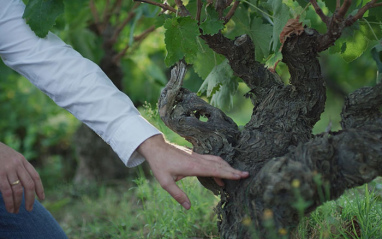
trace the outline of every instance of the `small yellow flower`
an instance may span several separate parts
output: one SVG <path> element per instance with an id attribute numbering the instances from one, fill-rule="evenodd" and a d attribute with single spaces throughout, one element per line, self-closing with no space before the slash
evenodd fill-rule
<path id="1" fill-rule="evenodd" d="M 279 230 L 279 234 L 282 235 L 287 235 L 288 232 L 287 231 L 285 228 L 280 228 Z"/>
<path id="2" fill-rule="evenodd" d="M 273 211 L 269 209 L 265 209 L 263 215 L 264 216 L 264 220 L 268 220 L 272 218 L 273 218 Z"/>
<path id="3" fill-rule="evenodd" d="M 298 179 L 294 179 L 291 184 L 293 188 L 294 187 L 295 188 L 299 188 L 301 183 Z"/>
<path id="4" fill-rule="evenodd" d="M 252 221 L 250 217 L 247 216 L 243 218 L 242 223 L 242 224 L 246 226 L 250 226 L 251 225 L 251 221 Z"/>

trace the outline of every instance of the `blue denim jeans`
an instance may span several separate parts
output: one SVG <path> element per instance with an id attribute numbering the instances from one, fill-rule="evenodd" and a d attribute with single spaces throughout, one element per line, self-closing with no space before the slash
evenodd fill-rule
<path id="1" fill-rule="evenodd" d="M 4 201 L 0 192 L 0 239 L 67 239 L 67 237 L 62 229 L 57 222 L 49 212 L 36 200 L 34 204 L 33 209 L 31 212 L 26 211 L 25 206 L 24 198 L 18 214 L 11 214 L 6 211 Z"/>

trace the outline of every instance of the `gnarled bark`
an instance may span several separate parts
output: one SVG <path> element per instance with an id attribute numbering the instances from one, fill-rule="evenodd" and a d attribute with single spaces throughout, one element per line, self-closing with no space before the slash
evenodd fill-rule
<path id="1" fill-rule="evenodd" d="M 201 183 L 215 193 L 221 195 L 221 201 L 216 209 L 220 219 L 218 224 L 222 238 L 251 238 L 255 230 L 260 238 L 267 238 L 269 222 L 273 225 L 272 231 L 283 229 L 290 231 L 297 226 L 302 215 L 309 213 L 325 201 L 337 198 L 347 189 L 363 184 L 382 174 L 382 119 L 380 110 L 382 95 L 381 84 L 372 87 L 359 89 L 347 98 L 342 114 L 342 122 L 343 130 L 338 132 L 327 132 L 316 136 L 312 135 L 311 130 L 323 111 L 326 98 L 324 82 L 317 57 L 320 50 L 322 36 L 312 29 L 305 29 L 304 33 L 287 39 L 283 48 L 283 60 L 287 65 L 291 73 L 290 85 L 283 85 L 276 76 L 254 60 L 254 49 L 248 36 L 244 35 L 234 40 L 230 40 L 219 34 L 203 37 L 211 48 L 227 57 L 233 70 L 252 89 L 254 106 L 252 117 L 243 130 L 239 131 L 235 123 L 221 111 L 200 99 L 193 93 L 181 88 L 182 81 L 186 66 L 181 62 L 173 69 L 171 79 L 162 93 L 159 103 L 159 109 L 162 119 L 169 127 L 192 143 L 196 152 L 219 155 L 233 166 L 250 172 L 250 178 L 242 181 L 227 181 L 224 189 L 220 188 L 208 178 L 200 178 Z M 298 200 L 306 202 L 305 206 L 295 205 Z M 200 120 L 201 115 L 208 118 L 207 123 Z"/>

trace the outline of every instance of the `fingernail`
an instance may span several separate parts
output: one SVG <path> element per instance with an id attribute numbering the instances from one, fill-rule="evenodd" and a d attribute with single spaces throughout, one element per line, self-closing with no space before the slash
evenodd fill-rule
<path id="1" fill-rule="evenodd" d="M 245 176 L 249 176 L 249 172 L 245 171 L 241 173 L 243 174 L 241 175 Z"/>
<path id="2" fill-rule="evenodd" d="M 181 205 L 187 210 L 189 210 L 191 206 L 190 207 L 190 203 L 186 202 L 185 202 Z"/>

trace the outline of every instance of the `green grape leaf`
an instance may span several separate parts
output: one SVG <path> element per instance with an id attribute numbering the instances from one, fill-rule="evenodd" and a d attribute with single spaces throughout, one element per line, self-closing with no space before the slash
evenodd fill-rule
<path id="1" fill-rule="evenodd" d="M 230 22 L 228 23 L 233 25 L 227 29 L 227 37 L 232 38 L 234 38 L 243 34 L 250 31 L 250 22 L 249 11 L 243 7 L 239 6 L 236 11 L 233 17 L 232 18 L 233 24 Z"/>
<path id="2" fill-rule="evenodd" d="M 274 20 L 273 25 L 272 46 L 272 50 L 275 51 L 281 46 L 281 44 L 279 40 L 279 36 L 288 20 L 291 18 L 289 8 L 281 1 L 283 0 L 267 0 L 269 1 L 263 5 L 268 8 L 268 9 L 274 13 L 272 15 Z"/>
<path id="3" fill-rule="evenodd" d="M 345 61 L 350 62 L 354 60 L 360 56 L 366 50 L 365 47 L 367 47 L 369 42 L 366 37 L 367 27 L 366 25 L 361 25 L 357 22 L 351 26 L 344 29 L 341 36 L 335 43 L 336 44 L 328 49 L 330 54 L 340 53 L 342 57 Z M 358 45 L 354 37 L 358 37 L 357 39 L 361 41 Z M 362 32 L 362 34 L 358 33 Z"/>
<path id="4" fill-rule="evenodd" d="M 30 0 L 27 4 L 24 12 L 23 17 L 38 37 L 45 37 L 48 33 L 55 23 L 56 18 L 64 12 L 64 7 L 63 0 Z"/>
<path id="5" fill-rule="evenodd" d="M 220 30 L 224 28 L 224 21 L 219 19 L 218 13 L 211 7 L 213 6 L 209 6 L 208 8 L 207 6 L 207 16 L 205 20 L 200 24 L 200 28 L 203 30 L 203 34 L 209 35 L 213 35 L 218 33 Z"/>
<path id="6" fill-rule="evenodd" d="M 353 61 L 362 55 L 369 45 L 369 41 L 365 36 L 365 34 L 361 31 L 357 31 L 359 32 L 355 32 L 354 36 L 351 38 L 341 39 L 338 41 L 343 42 L 341 41 L 346 42 L 346 48 L 341 54 L 342 58 L 347 62 L 349 62 Z"/>
<path id="7" fill-rule="evenodd" d="M 238 83 L 236 79 L 233 76 L 233 72 L 231 68 L 228 63 L 228 60 L 224 60 L 222 63 L 214 67 L 214 68 L 211 72 L 207 77 L 201 86 L 198 92 L 198 95 L 206 94 L 209 99 L 211 100 L 211 104 L 220 108 L 226 108 L 232 105 L 232 96 L 236 91 Z"/>
<path id="8" fill-rule="evenodd" d="M 211 98 L 220 88 L 220 86 L 228 82 L 231 77 L 233 76 L 233 72 L 231 68 L 228 63 L 228 60 L 224 60 L 222 63 L 214 67 L 213 69 L 204 81 L 200 88 L 198 92 L 199 96 L 205 93 L 208 98 Z"/>
<path id="9" fill-rule="evenodd" d="M 165 62 L 167 66 L 171 66 L 184 57 L 187 63 L 192 63 L 197 54 L 198 49 L 198 45 L 197 38 L 200 34 L 198 24 L 197 26 L 197 21 L 189 17 L 177 17 L 175 18 L 168 19 L 165 21 L 164 28 L 166 29 L 165 36 L 165 41 L 167 52 Z"/>
<path id="10" fill-rule="evenodd" d="M 155 19 L 155 27 L 157 28 L 162 27 L 165 23 L 166 20 L 171 18 L 174 16 L 167 14 L 162 14 L 158 16 Z"/>
<path id="11" fill-rule="evenodd" d="M 184 2 L 185 6 L 189 12 L 191 16 L 196 16 L 198 8 L 197 0 L 189 0 L 186 2 Z M 205 1 L 202 1 L 203 6 L 205 3 Z M 201 15 L 203 15 L 203 11 L 201 11 Z M 203 19 L 202 17 L 201 19 Z"/>
<path id="12" fill-rule="evenodd" d="M 325 5 L 327 6 L 331 13 L 333 13 L 335 11 L 336 7 L 336 1 L 330 0 L 329 1 L 325 1 Z"/>
<path id="13" fill-rule="evenodd" d="M 238 86 L 238 81 L 235 77 L 231 77 L 228 82 L 221 86 L 219 90 L 212 96 L 210 103 L 214 106 L 223 109 L 229 109 L 233 107 L 233 97 L 237 90 Z"/>
<path id="14" fill-rule="evenodd" d="M 276 67 L 277 65 L 283 58 L 283 57 L 280 51 L 279 51 L 275 52 L 276 53 L 270 55 L 267 60 L 265 64 L 266 67 L 269 68 L 273 69 L 275 70 L 277 69 L 274 69 L 275 65 Z"/>
<path id="15" fill-rule="evenodd" d="M 345 41 L 341 47 L 340 53 L 342 54 L 346 51 L 347 47 L 346 43 Z"/>
<path id="16" fill-rule="evenodd" d="M 382 43 L 379 44 L 375 46 L 371 49 L 371 53 L 373 58 L 376 62 L 378 70 L 378 80 L 381 81 L 382 77 Z"/>
<path id="17" fill-rule="evenodd" d="M 214 68 L 216 66 L 222 63 L 225 58 L 221 55 L 216 53 L 203 41 L 199 39 L 198 38 L 199 44 L 199 49 L 197 53 L 196 59 L 193 65 L 195 67 L 193 67 L 195 71 L 201 78 L 205 79 Z"/>
<path id="18" fill-rule="evenodd" d="M 283 3 L 289 8 L 290 14 L 293 18 L 297 18 L 295 17 L 300 16 L 300 20 L 301 19 L 305 17 L 305 13 L 304 8 L 307 4 L 306 2 L 304 6 L 303 4 L 303 8 L 297 1 L 289 0 L 283 0 Z"/>
<path id="19" fill-rule="evenodd" d="M 343 53 L 346 49 L 346 42 L 345 42 L 341 40 L 337 40 L 334 45 L 329 48 L 329 52 L 330 54 Z"/>
<path id="20" fill-rule="evenodd" d="M 250 36 L 254 43 L 256 52 L 256 60 L 261 61 L 269 55 L 270 48 L 269 43 L 271 41 L 272 37 L 272 25 L 263 23 L 262 19 L 260 18 L 254 17 L 251 23 L 251 27 Z"/>

